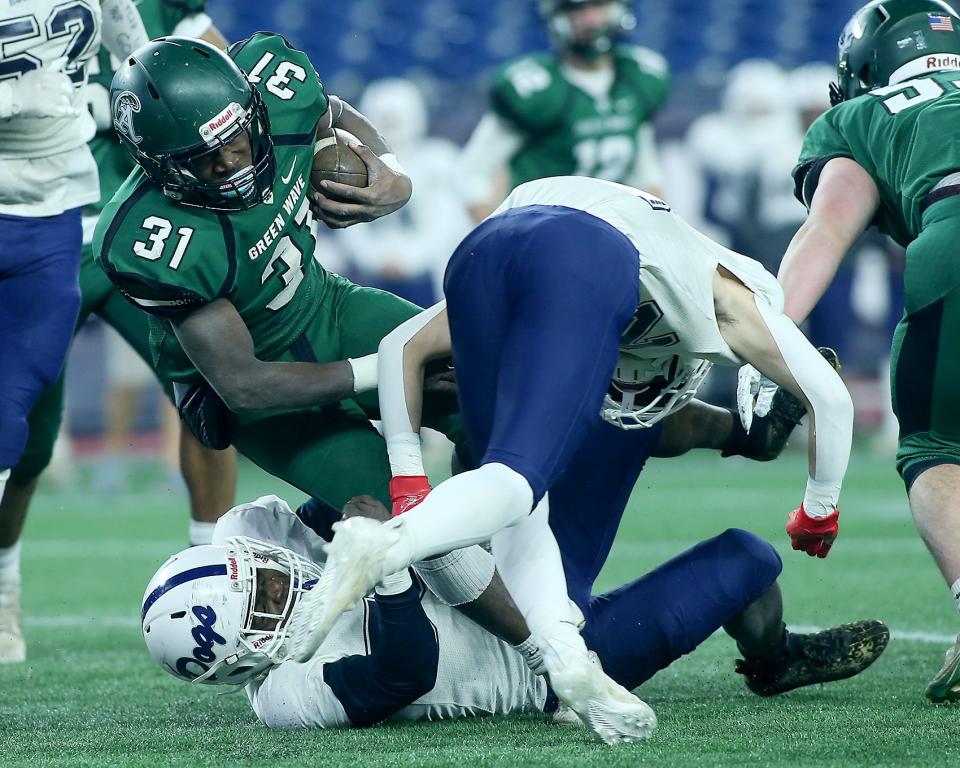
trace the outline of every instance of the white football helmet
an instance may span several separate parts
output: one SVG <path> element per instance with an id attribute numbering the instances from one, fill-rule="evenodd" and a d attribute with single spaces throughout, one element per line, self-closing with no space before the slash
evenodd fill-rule
<path id="1" fill-rule="evenodd" d="M 228 537 L 224 545 L 208 545 L 189 548 L 171 557 L 152 578 L 144 595 L 141 614 L 143 635 L 150 654 L 166 670 L 181 679 L 196 683 L 242 685 L 284 660 L 288 618 L 298 598 L 317 583 L 322 573 L 321 567 L 290 550 L 248 537 Z M 284 609 L 277 615 L 256 610 L 258 569 L 278 571 L 290 577 Z"/>
<path id="2" fill-rule="evenodd" d="M 700 359 L 684 359 L 678 356 L 663 358 L 638 358 L 631 356 L 621 355 L 601 410 L 601 417 L 606 421 L 624 430 L 648 428 L 685 405 L 695 394 L 712 366 L 710 362 Z"/>

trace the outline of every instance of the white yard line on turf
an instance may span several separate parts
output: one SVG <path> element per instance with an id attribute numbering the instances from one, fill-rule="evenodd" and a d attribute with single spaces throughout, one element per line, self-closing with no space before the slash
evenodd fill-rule
<path id="1" fill-rule="evenodd" d="M 32 616 L 26 615 L 23 620 L 26 627 L 50 628 L 89 629 L 94 630 L 106 627 L 115 628 L 139 628 L 139 617 L 122 615 L 104 616 L 86 615 Z M 917 630 L 907 630 L 891 629 L 891 636 L 893 640 L 943 645 L 955 643 L 956 635 L 950 634 Z M 821 631 L 824 627 L 808 625 L 789 625 L 790 631 L 800 633 L 811 633 Z"/>

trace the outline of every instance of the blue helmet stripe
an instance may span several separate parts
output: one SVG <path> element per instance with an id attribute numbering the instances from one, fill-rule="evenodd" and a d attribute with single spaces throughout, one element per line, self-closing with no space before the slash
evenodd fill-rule
<path id="1" fill-rule="evenodd" d="M 154 589 L 145 599 L 141 614 L 141 623 L 150 608 L 159 598 L 172 589 L 182 584 L 209 576 L 226 575 L 228 567 L 224 564 L 203 566 L 187 570 L 175 575 Z"/>

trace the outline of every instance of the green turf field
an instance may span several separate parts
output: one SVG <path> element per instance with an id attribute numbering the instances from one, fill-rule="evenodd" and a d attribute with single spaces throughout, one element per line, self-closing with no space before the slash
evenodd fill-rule
<path id="1" fill-rule="evenodd" d="M 821 627 L 857 618 L 878 617 L 890 624 L 894 634 L 885 656 L 859 678 L 766 700 L 752 696 L 732 671 L 735 649 L 728 639 L 719 635 L 639 689 L 660 717 L 660 728 L 647 743 L 609 748 L 589 740 L 586 731 L 548 726 L 540 717 L 482 719 L 444 724 L 388 726 L 346 733 L 270 732 L 257 724 L 243 695 L 222 696 L 180 683 L 153 665 L 143 646 L 136 618 L 146 582 L 164 558 L 186 543 L 185 497 L 154 489 L 103 500 L 84 491 L 40 493 L 27 528 L 24 545 L 24 607 L 29 663 L 0 669 L 0 766 L 368 766 L 515 765 L 800 766 L 960 766 L 960 708 L 928 705 L 920 693 L 960 625 L 951 600 L 913 528 L 891 460 L 855 453 L 844 491 L 841 537 L 827 561 L 815 561 L 791 551 L 782 524 L 803 490 L 804 460 L 796 451 L 775 464 L 760 465 L 703 454 L 651 463 L 643 476 L 600 586 L 606 588 L 631 578 L 692 543 L 736 524 L 774 541 L 786 563 L 782 579 L 788 624 Z M 246 465 L 241 468 L 240 499 L 283 490 L 273 481 Z M 299 503 L 302 494 L 287 491 L 288 500 Z"/>

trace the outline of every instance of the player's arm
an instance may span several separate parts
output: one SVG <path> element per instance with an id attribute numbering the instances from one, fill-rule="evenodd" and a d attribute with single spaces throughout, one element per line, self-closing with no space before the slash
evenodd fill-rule
<path id="1" fill-rule="evenodd" d="M 118 59 L 122 59 L 150 40 L 133 0 L 101 0 L 102 24 L 102 30 L 101 37 L 103 45 Z"/>
<path id="2" fill-rule="evenodd" d="M 819 170 L 819 178 L 814 187 L 811 175 L 816 169 L 809 170 L 802 185 L 804 198 L 809 208 L 809 216 L 793 237 L 780 266 L 778 278 L 785 292 L 785 314 L 797 323 L 805 319 L 827 289 L 846 253 L 871 222 L 879 205 L 879 192 L 871 176 L 854 160 L 844 157 L 834 157 Z"/>
<path id="3" fill-rule="evenodd" d="M 792 514 L 788 526 L 795 549 L 803 549 L 809 554 L 825 558 L 836 536 L 840 487 L 848 464 L 852 437 L 853 407 L 851 398 L 839 376 L 788 317 L 748 289 L 730 273 L 720 268 L 714 280 L 715 311 L 721 334 L 734 353 L 776 383 L 796 396 L 805 406 L 810 418 L 808 463 L 809 472 L 802 506 Z M 799 529 L 793 524 L 798 521 L 802 524 Z"/>
<path id="4" fill-rule="evenodd" d="M 250 410 L 300 408 L 333 403 L 376 385 L 376 356 L 353 361 L 347 360 L 328 363 L 284 362 L 265 362 L 257 358 L 249 331 L 233 304 L 225 298 L 219 298 L 194 310 L 170 317 L 179 342 L 196 367 L 230 409 L 237 412 Z"/>
<path id="5" fill-rule="evenodd" d="M 463 149 L 458 162 L 456 176 L 460 194 L 474 222 L 480 222 L 492 213 L 509 192 L 507 164 L 512 156 L 522 147 L 523 135 L 508 122 L 493 112 L 488 112 L 480 120 Z"/>
<path id="6" fill-rule="evenodd" d="M 367 166 L 368 185 L 362 188 L 323 180 L 320 191 L 315 189 L 310 194 L 314 214 L 332 228 L 341 228 L 372 220 L 391 213 L 405 205 L 412 193 L 412 183 L 388 145 L 372 123 L 345 101 L 335 96 L 329 96 L 327 112 L 320 118 L 317 134 L 318 141 L 333 136 L 333 128 L 343 129 L 357 137 L 361 144 L 353 148 Z"/>

